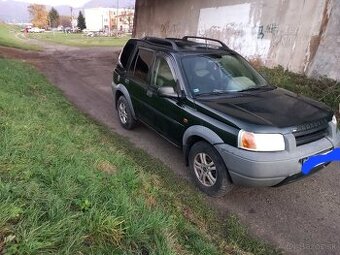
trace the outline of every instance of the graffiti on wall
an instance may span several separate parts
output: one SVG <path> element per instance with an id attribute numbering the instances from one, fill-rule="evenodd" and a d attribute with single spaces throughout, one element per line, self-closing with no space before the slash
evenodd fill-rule
<path id="1" fill-rule="evenodd" d="M 170 21 L 166 21 L 165 23 L 161 24 L 160 28 L 161 36 L 164 37 L 170 37 L 168 36 L 175 37 L 179 37 L 180 35 L 180 30 L 178 24 L 170 23 Z"/>
<path id="2" fill-rule="evenodd" d="M 249 58 L 256 58 L 267 59 L 269 54 L 271 42 L 271 38 L 266 37 L 265 34 L 271 32 L 272 34 L 276 33 L 278 29 L 278 25 L 274 24 L 262 25 L 258 23 L 253 16 L 250 3 L 246 3 L 242 4 L 200 9 L 197 33 L 198 35 L 216 38 L 225 42 L 229 47 L 245 56 Z M 254 38 L 259 38 L 262 40 L 254 40 Z M 261 25 L 261 30 L 256 30 Z"/>
<path id="3" fill-rule="evenodd" d="M 277 24 L 273 23 L 265 26 L 263 25 L 258 26 L 258 30 L 257 37 L 259 39 L 263 39 L 266 33 L 267 34 L 271 34 L 275 36 L 276 34 L 277 36 L 279 26 Z"/>
<path id="4" fill-rule="evenodd" d="M 196 35 L 210 37 L 221 40 L 234 50 L 251 60 L 255 60 L 269 66 L 273 66 L 279 64 L 284 66 L 293 70 L 303 71 L 307 65 L 305 59 L 310 59 L 311 39 L 319 34 L 318 26 L 313 26 L 307 30 L 305 24 L 295 22 L 294 19 L 289 18 L 284 15 L 280 16 L 264 13 L 261 5 L 249 3 L 205 8 L 200 9 Z M 307 15 L 305 12 L 300 15 Z"/>

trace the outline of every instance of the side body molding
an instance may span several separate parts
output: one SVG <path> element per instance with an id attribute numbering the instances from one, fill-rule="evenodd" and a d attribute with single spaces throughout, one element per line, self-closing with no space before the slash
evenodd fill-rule
<path id="1" fill-rule="evenodd" d="M 116 108 L 117 106 L 117 102 L 115 101 L 119 98 L 117 98 L 117 94 L 118 92 L 122 93 L 127 100 L 131 110 L 133 117 L 135 120 L 137 119 L 136 116 L 131 99 L 131 98 L 127 89 L 124 85 L 120 83 L 121 84 L 115 84 L 113 81 L 112 86 L 112 87 L 114 98 L 114 104 Z"/>

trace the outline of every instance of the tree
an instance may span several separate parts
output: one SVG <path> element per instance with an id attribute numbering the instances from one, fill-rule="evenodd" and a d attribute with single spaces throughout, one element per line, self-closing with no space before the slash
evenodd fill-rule
<path id="1" fill-rule="evenodd" d="M 71 20 L 72 20 L 71 16 L 60 16 L 59 20 L 59 24 L 65 28 L 68 27 L 72 27 L 72 24 Z"/>
<path id="2" fill-rule="evenodd" d="M 48 24 L 48 13 L 45 6 L 43 5 L 36 4 L 32 4 L 28 6 L 28 10 L 32 19 L 31 21 L 33 25 L 37 27 L 42 28 L 46 27 Z"/>
<path id="3" fill-rule="evenodd" d="M 58 27 L 59 23 L 59 14 L 55 8 L 53 6 L 48 14 L 48 18 L 49 24 L 52 28 Z"/>
<path id="4" fill-rule="evenodd" d="M 82 13 L 80 10 L 78 18 L 78 22 L 77 26 L 78 26 L 80 30 L 82 30 L 86 29 L 86 25 L 85 18 Z"/>

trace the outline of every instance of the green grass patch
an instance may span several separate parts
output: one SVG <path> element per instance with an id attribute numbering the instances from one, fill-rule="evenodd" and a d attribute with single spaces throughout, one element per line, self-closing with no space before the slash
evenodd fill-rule
<path id="1" fill-rule="evenodd" d="M 20 32 L 20 28 L 15 26 L 8 25 L 0 22 L 0 46 L 2 46 L 16 48 L 27 50 L 39 50 L 40 48 L 39 46 L 30 44 L 28 41 L 19 36 Z"/>
<path id="2" fill-rule="evenodd" d="M 110 47 L 123 47 L 130 37 L 128 36 L 123 37 L 119 38 L 111 37 L 88 37 L 83 34 L 70 34 L 58 32 L 44 32 L 46 33 L 34 34 L 29 34 L 29 38 L 60 44 L 71 46 L 90 47 L 99 47 L 103 46 Z"/>
<path id="3" fill-rule="evenodd" d="M 0 254 L 160 254 L 243 254 L 243 246 L 245 251 L 262 251 L 262 254 L 271 254 L 274 250 L 255 241 L 248 245 L 248 240 L 253 240 L 246 235 L 236 239 L 227 239 L 228 233 L 238 232 L 238 227 L 226 225 L 202 200 L 202 195 L 188 186 L 159 161 L 133 146 L 125 139 L 112 133 L 106 128 L 88 119 L 72 107 L 61 94 L 40 74 L 31 67 L 18 61 L 0 59 L 0 243 Z"/>
<path id="4" fill-rule="evenodd" d="M 244 226 L 242 226 L 240 222 L 236 216 L 230 216 L 227 222 L 227 224 L 228 234 L 226 239 L 229 245 L 235 245 L 240 247 L 244 250 L 251 253 L 259 255 L 261 254 L 264 255 L 271 255 L 278 254 L 278 251 L 273 249 L 268 249 L 268 247 L 264 244 L 257 240 L 253 238 L 251 238 L 247 230 Z"/>
<path id="5" fill-rule="evenodd" d="M 280 66 L 271 69 L 262 66 L 259 71 L 264 74 L 271 83 L 275 85 L 305 96 L 309 97 L 322 102 L 326 104 L 332 108 L 335 112 L 339 112 L 340 92 L 340 86 L 339 82 L 330 79 L 324 78 L 317 79 L 309 78 L 304 75 L 291 72 L 287 70 Z"/>

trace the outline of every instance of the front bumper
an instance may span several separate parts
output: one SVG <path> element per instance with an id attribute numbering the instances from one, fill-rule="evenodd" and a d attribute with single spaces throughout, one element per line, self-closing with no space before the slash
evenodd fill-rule
<path id="1" fill-rule="evenodd" d="M 281 182 L 273 186 L 276 187 L 277 187 L 294 182 L 301 179 L 309 176 L 321 170 L 330 164 L 331 163 L 326 163 L 321 165 L 320 165 L 316 167 L 311 171 L 310 171 L 308 175 L 305 175 L 301 172 L 299 173 L 288 177 Z"/>
<path id="2" fill-rule="evenodd" d="M 294 136 L 292 135 L 286 135 L 285 137 L 287 148 L 285 151 L 279 152 L 256 152 L 243 150 L 226 144 L 218 144 L 214 146 L 219 152 L 223 159 L 228 169 L 232 182 L 238 185 L 253 186 L 273 186 L 290 182 L 304 176 L 301 172 L 302 164 L 303 160 L 309 157 L 319 154 L 327 152 L 340 145 L 340 133 L 336 132 L 334 133 L 330 132 L 331 136 L 326 137 L 317 141 L 297 147 Z"/>

